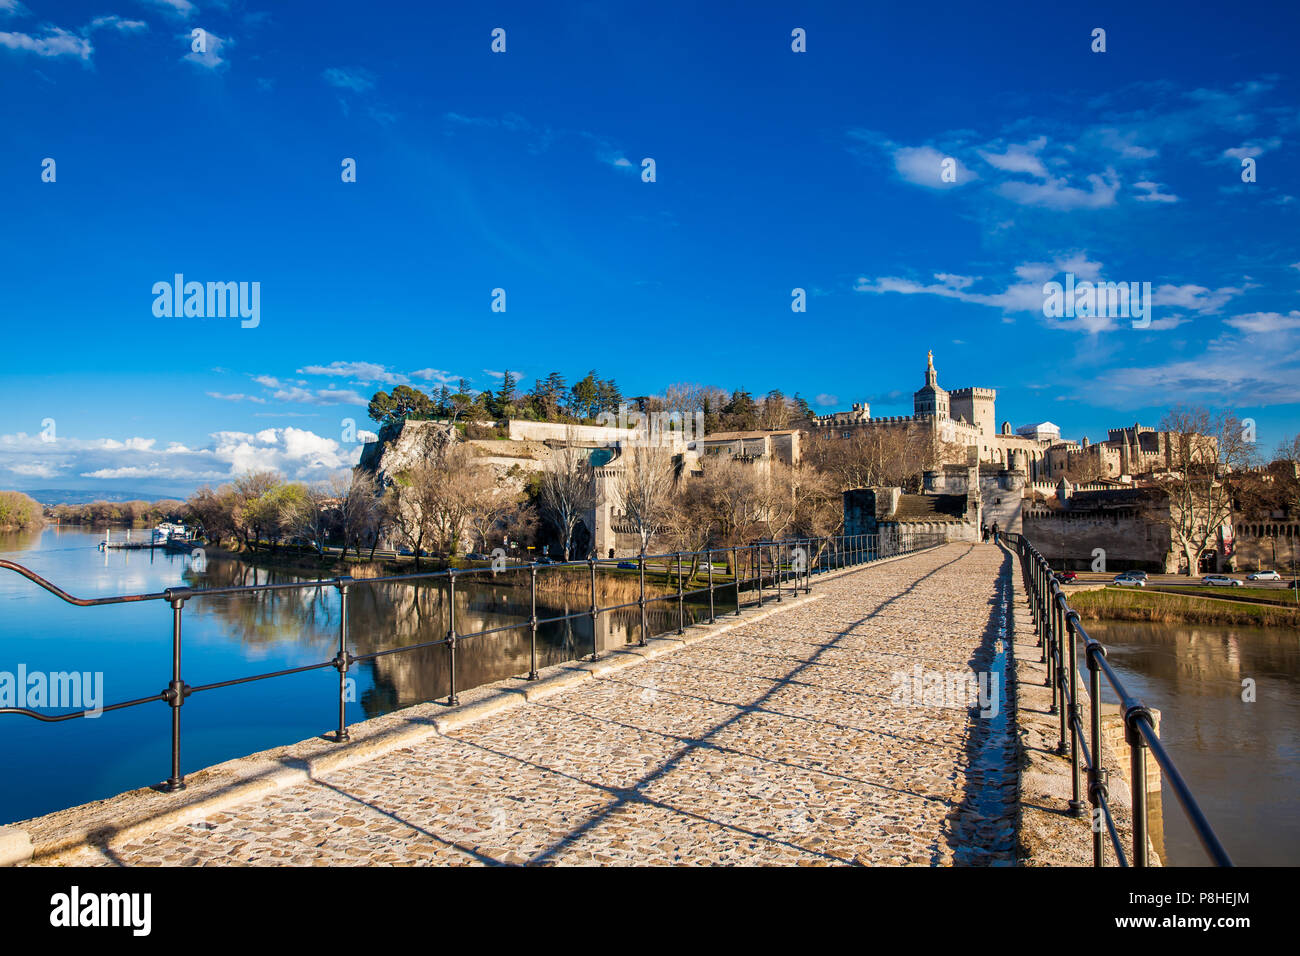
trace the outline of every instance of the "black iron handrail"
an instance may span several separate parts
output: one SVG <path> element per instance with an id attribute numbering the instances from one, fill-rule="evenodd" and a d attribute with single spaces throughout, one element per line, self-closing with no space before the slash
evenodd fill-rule
<path id="1" fill-rule="evenodd" d="M 1060 717 L 1057 753 L 1071 758 L 1072 796 L 1067 805 L 1072 815 L 1082 814 L 1081 771 L 1086 771 L 1088 800 L 1092 806 L 1093 866 L 1104 866 L 1103 821 L 1120 865 L 1129 866 L 1110 806 L 1106 772 L 1102 761 L 1101 680 L 1103 674 L 1117 697 L 1124 721 L 1126 741 L 1130 750 L 1130 768 L 1133 809 L 1132 866 L 1148 866 L 1148 843 L 1146 753 L 1150 750 L 1208 856 L 1217 867 L 1234 865 L 1156 732 L 1150 708 L 1130 694 L 1107 659 L 1105 646 L 1087 633 L 1077 612 L 1071 608 L 1048 562 L 1022 534 L 1008 533 L 1002 535 L 1019 557 L 1039 645 L 1053 692 L 1051 713 Z M 1080 717 L 1077 654 L 1081 640 L 1089 674 L 1090 734 L 1085 734 Z"/>
<path id="2" fill-rule="evenodd" d="M 780 603 L 786 593 L 810 592 L 813 575 L 918 551 L 940 543 L 939 535 L 903 532 L 899 534 L 797 538 L 721 548 L 638 556 L 639 599 L 607 606 L 597 605 L 597 569 L 632 559 L 597 559 L 508 566 L 505 571 L 529 572 L 530 616 L 524 621 L 461 634 L 456 627 L 455 590 L 458 579 L 502 571 L 499 567 L 454 568 L 359 579 L 345 575 L 313 581 L 200 588 L 172 587 L 159 592 L 83 599 L 71 595 L 23 565 L 0 558 L 0 569 L 16 572 L 67 603 L 81 607 L 164 600 L 172 609 L 172 678 L 161 693 L 98 708 L 61 714 L 44 714 L 28 708 L 0 707 L 0 714 L 20 714 L 45 722 L 60 722 L 159 701 L 169 704 L 171 720 L 171 776 L 159 787 L 171 793 L 185 788 L 181 767 L 181 707 L 192 694 L 331 667 L 338 671 L 338 726 L 332 737 L 338 743 L 349 740 L 346 718 L 347 672 L 356 663 L 433 646 L 448 648 L 449 707 L 459 703 L 456 675 L 456 646 L 464 640 L 527 628 L 530 633 L 530 669 L 526 680 L 538 680 L 537 636 L 539 626 L 589 616 L 593 625 L 591 658 L 599 659 L 598 615 L 637 606 L 640 610 L 639 646 L 646 646 L 649 633 L 647 608 L 657 602 L 676 601 L 678 608 L 676 634 L 685 633 L 685 599 L 707 593 L 709 600 L 708 624 L 717 623 L 716 592 L 719 587 L 736 588 L 734 615 L 747 605 L 763 606 L 766 590 Z M 321 588 L 334 587 L 340 594 L 339 642 L 336 655 L 327 661 L 194 686 L 182 679 L 182 618 L 185 602 L 212 596 Z M 381 584 L 445 579 L 449 590 L 449 628 L 443 638 L 353 656 L 348 650 L 348 590 Z M 580 569 L 589 569 L 590 603 L 586 610 L 549 617 L 537 616 L 537 573 Z M 646 561 L 663 558 L 666 576 L 670 560 L 676 564 L 676 592 L 646 596 Z M 707 568 L 707 586 L 688 588 L 682 577 L 684 564 L 694 568 L 701 557 Z M 728 556 L 732 574 L 721 585 L 714 577 L 714 556 Z M 746 601 L 741 593 L 749 590 L 757 600 Z"/>

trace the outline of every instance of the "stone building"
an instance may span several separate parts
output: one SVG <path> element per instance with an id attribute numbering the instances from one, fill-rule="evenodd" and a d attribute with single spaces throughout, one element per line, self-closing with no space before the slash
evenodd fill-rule
<path id="1" fill-rule="evenodd" d="M 939 534 L 947 541 L 981 541 L 983 528 L 996 523 L 1000 531 L 1018 532 L 1022 531 L 1022 509 L 1027 476 L 1023 471 L 1015 471 L 995 464 L 971 462 L 965 465 L 948 465 L 924 472 L 921 493 L 907 495 L 898 487 L 852 489 L 844 493 L 845 534 L 890 534 L 907 531 Z"/>
<path id="2" fill-rule="evenodd" d="M 1029 478 L 1039 478 L 1044 454 L 1052 443 L 1053 434 L 1030 435 L 1014 432 L 1009 422 L 1004 422 L 999 430 L 996 424 L 996 389 L 982 387 L 964 387 L 949 391 L 939 385 L 931 351 L 924 374 L 924 385 L 913 394 L 913 415 L 872 418 L 868 403 L 853 404 L 852 411 L 816 416 L 798 423 L 799 427 L 813 434 L 833 434 L 845 439 L 851 438 L 857 429 L 922 427 L 930 431 L 936 443 L 954 448 L 951 464 L 964 464 L 972 447 L 980 462 L 1014 470 L 1022 467 Z"/>
<path id="3" fill-rule="evenodd" d="M 1170 574 L 1178 570 L 1179 558 L 1173 548 L 1169 526 L 1154 519 L 1160 508 L 1168 509 L 1168 501 L 1159 489 L 1137 486 L 1105 488 L 1080 492 L 1066 479 L 1062 479 L 1052 495 L 1035 494 L 1026 502 L 1023 514 L 1023 531 L 1054 568 L 1066 570 L 1091 570 L 1095 564 L 1102 571 L 1144 570 Z"/>

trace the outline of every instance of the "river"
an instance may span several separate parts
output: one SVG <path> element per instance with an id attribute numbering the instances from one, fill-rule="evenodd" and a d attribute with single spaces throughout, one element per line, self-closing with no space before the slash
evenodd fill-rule
<path id="1" fill-rule="evenodd" d="M 0 789 L 0 825 L 162 781 L 170 774 L 170 716 L 167 704 L 152 702 L 95 717 L 49 724 L 18 714 L 0 714 L 0 760 L 5 783 Z M 103 704 L 155 695 L 166 688 L 171 668 L 171 609 L 162 601 L 85 608 L 69 605 L 13 572 L 0 570 L 0 674 L 71 672 L 102 674 Z M 333 587 L 193 599 L 183 610 L 183 678 L 192 687 L 332 659 L 338 647 L 339 599 Z M 327 668 L 194 694 L 183 706 L 182 771 L 188 774 L 211 764 L 329 732 L 337 723 L 338 675 Z M 51 526 L 37 532 L 0 534 L 0 557 L 23 564 L 78 598 L 159 591 L 171 586 L 210 587 L 300 580 L 286 573 L 254 568 L 238 560 L 210 558 L 197 568 L 189 556 L 155 551 L 96 550 L 103 531 Z M 448 629 L 448 591 L 443 583 L 357 585 L 349 593 L 349 650 L 358 655 L 442 638 Z M 352 667 L 356 698 L 346 705 L 350 724 L 448 694 L 447 649 L 440 646 L 384 656 Z M 456 582 L 456 621 L 461 634 L 527 620 L 530 611 L 526 572 L 509 572 L 493 583 Z M 466 640 L 457 648 L 457 681 L 459 690 L 529 672 L 529 629 L 524 627 Z M 592 653 L 589 592 L 577 594 L 539 597 L 538 617 L 576 614 L 572 620 L 539 626 L 539 668 Z M 617 649 L 639 638 L 639 612 L 635 607 L 602 615 L 596 633 L 601 650 Z M 649 615 L 651 634 L 676 628 L 676 601 L 655 606 Z M 636 594 L 604 592 L 599 602 L 607 605 L 636 599 Z M 708 611 L 686 603 L 687 623 Z"/>
<path id="2" fill-rule="evenodd" d="M 1088 631 L 1107 646 L 1108 658 L 1122 676 L 1129 691 L 1161 711 L 1160 735 L 1236 865 L 1294 866 L 1300 858 L 1300 814 L 1296 810 L 1296 796 L 1300 791 L 1300 632 L 1293 629 L 1121 622 L 1088 622 Z M 1171 791 L 1162 791 L 1164 845 L 1168 865 L 1208 865 L 1206 857 Z M 1254 702 L 1243 700 L 1244 681 L 1254 681 Z M 1112 703 L 1115 699 L 1103 681 L 1103 696 Z"/>

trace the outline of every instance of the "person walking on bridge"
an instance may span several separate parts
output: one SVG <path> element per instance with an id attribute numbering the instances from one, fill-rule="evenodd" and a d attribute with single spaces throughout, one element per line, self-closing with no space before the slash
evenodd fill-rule
<path id="1" fill-rule="evenodd" d="M 992 536 L 995 544 L 999 543 L 999 527 L 998 522 L 994 521 L 991 527 Z"/>
<path id="2" fill-rule="evenodd" d="M 990 532 L 989 528 L 987 524 L 983 524 L 981 527 L 982 539 L 983 543 L 988 543 L 990 536 Z"/>

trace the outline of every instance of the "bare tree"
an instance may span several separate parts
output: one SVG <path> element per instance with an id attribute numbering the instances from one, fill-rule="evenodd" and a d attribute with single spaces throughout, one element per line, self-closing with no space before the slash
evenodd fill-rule
<path id="1" fill-rule="evenodd" d="M 400 541 L 412 550 L 415 556 L 415 567 L 419 571 L 422 548 L 434 538 L 435 516 L 438 506 L 437 482 L 440 476 L 437 458 L 420 458 L 393 476 L 393 482 L 382 499 L 387 520 L 395 531 Z"/>
<path id="2" fill-rule="evenodd" d="M 1280 441 L 1273 455 L 1273 461 L 1284 461 L 1300 463 L 1300 434 L 1285 438 Z"/>
<path id="3" fill-rule="evenodd" d="M 836 433 L 818 433 L 809 444 L 804 457 L 809 464 L 834 477 L 841 490 L 885 486 L 911 487 L 919 485 L 921 471 L 943 457 L 945 448 L 933 444 L 929 428 L 898 426 L 852 428 L 847 439 Z"/>
<path id="4" fill-rule="evenodd" d="M 286 517 L 293 533 L 309 539 L 319 556 L 323 558 L 327 540 L 338 519 L 333 482 L 307 486 L 301 499 L 295 502 L 292 512 Z M 346 538 L 343 551 L 346 558 Z"/>
<path id="5" fill-rule="evenodd" d="M 544 513 L 559 532 L 563 541 L 564 560 L 570 559 L 574 533 L 585 512 L 594 507 L 593 470 L 584 449 L 576 447 L 567 439 L 564 447 L 559 448 L 541 475 L 539 501 Z"/>
<path id="6" fill-rule="evenodd" d="M 502 533 L 518 503 L 505 489 L 501 488 L 486 470 L 481 470 L 479 480 L 469 485 L 467 520 L 480 551 L 487 552 L 490 546 L 490 541 Z"/>
<path id="7" fill-rule="evenodd" d="M 1165 416 L 1161 425 L 1169 443 L 1169 470 L 1152 475 L 1152 482 L 1164 492 L 1168 504 L 1155 512 L 1154 519 L 1169 528 L 1173 547 L 1181 549 L 1189 576 L 1197 574 L 1200 556 L 1208 551 L 1215 536 L 1232 516 L 1232 473 L 1249 459 L 1250 450 L 1242 423 L 1230 412 L 1213 413 L 1203 408 L 1191 409 L 1176 407 Z"/>
<path id="8" fill-rule="evenodd" d="M 343 557 L 346 558 L 349 544 L 354 548 L 357 558 L 361 558 L 361 541 L 363 535 L 374 527 L 376 517 L 380 511 L 376 482 L 372 475 L 354 467 L 348 474 L 335 477 L 330 483 L 329 490 L 334 502 L 343 541 Z"/>
<path id="9" fill-rule="evenodd" d="M 620 459 L 621 469 L 615 482 L 615 489 L 626 518 L 636 529 L 640 542 L 640 552 L 645 555 L 652 535 L 664 528 L 672 508 L 672 497 L 677 471 L 672 453 L 666 448 L 637 445 L 624 451 Z"/>

